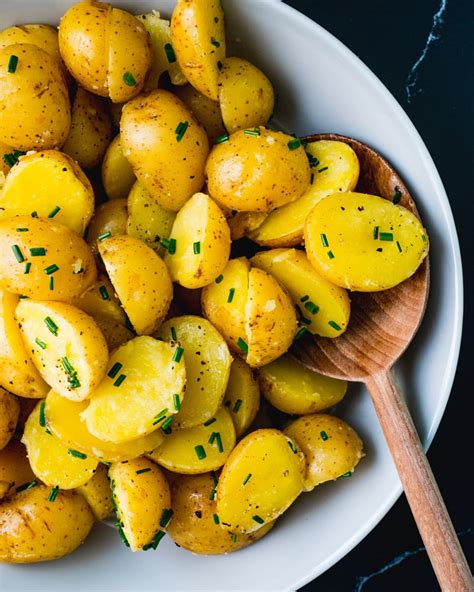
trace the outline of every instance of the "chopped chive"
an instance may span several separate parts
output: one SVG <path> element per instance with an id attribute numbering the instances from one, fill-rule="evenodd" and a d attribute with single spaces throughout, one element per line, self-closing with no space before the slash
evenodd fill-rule
<path id="1" fill-rule="evenodd" d="M 184 350 L 183 348 L 178 346 L 175 350 L 172 360 L 173 361 L 177 363 L 179 363 L 181 359 L 184 352 Z"/>
<path id="2" fill-rule="evenodd" d="M 220 46 L 220 42 L 216 40 L 212 37 L 211 38 L 211 44 L 215 46 L 217 48 L 221 47 Z"/>
<path id="3" fill-rule="evenodd" d="M 52 317 L 47 316 L 44 320 L 45 323 L 51 333 L 56 336 L 58 335 L 58 327 L 55 322 L 50 318 Z"/>
<path id="4" fill-rule="evenodd" d="M 184 136 L 189 126 L 189 121 L 184 121 L 186 122 L 180 122 L 176 128 L 175 133 L 177 142 L 180 142 Z"/>
<path id="5" fill-rule="evenodd" d="M 72 456 L 83 460 L 87 458 L 87 455 L 83 453 L 73 449 L 68 449 L 68 454 Z"/>
<path id="6" fill-rule="evenodd" d="M 206 421 L 203 425 L 206 427 L 207 427 L 213 424 L 216 420 L 216 418 L 214 417 Z"/>
<path id="7" fill-rule="evenodd" d="M 48 218 L 54 218 L 56 215 L 62 209 L 58 206 L 55 206 L 52 211 L 48 214 Z"/>
<path id="8" fill-rule="evenodd" d="M 164 45 L 164 49 L 168 62 L 172 63 L 176 62 L 176 58 L 174 50 L 171 44 L 172 43 L 167 43 Z"/>
<path id="9" fill-rule="evenodd" d="M 17 487 L 16 490 L 17 493 L 24 491 L 30 490 L 38 485 L 38 481 L 34 480 L 33 481 L 25 483 L 20 486 Z"/>
<path id="10" fill-rule="evenodd" d="M 143 546 L 143 550 L 146 551 L 151 549 L 156 550 L 160 542 L 166 534 L 164 531 L 160 530 L 156 534 L 152 540 L 149 544 Z"/>
<path id="11" fill-rule="evenodd" d="M 331 259 L 335 258 L 335 256 L 332 251 L 328 251 L 327 253 L 329 258 Z"/>
<path id="12" fill-rule="evenodd" d="M 305 309 L 309 311 L 310 313 L 314 315 L 318 313 L 320 309 L 319 308 L 316 304 L 311 301 L 307 301 L 304 305 Z"/>
<path id="13" fill-rule="evenodd" d="M 51 275 L 50 277 L 49 284 L 49 288 L 52 292 L 54 289 L 54 276 Z"/>
<path id="14" fill-rule="evenodd" d="M 165 508 L 162 513 L 162 515 L 159 523 L 162 528 L 166 528 L 166 527 L 169 523 L 173 515 L 173 510 L 170 508 Z"/>
<path id="15" fill-rule="evenodd" d="M 35 341 L 38 346 L 43 350 L 47 348 L 47 344 L 38 338 L 36 338 Z"/>
<path id="16" fill-rule="evenodd" d="M 345 473 L 340 476 L 339 478 L 347 478 L 352 476 L 353 472 L 354 471 L 349 471 Z"/>
<path id="17" fill-rule="evenodd" d="M 113 234 L 109 231 L 108 231 L 101 234 L 97 237 L 97 240 L 102 241 L 110 237 Z"/>
<path id="18" fill-rule="evenodd" d="M 45 402 L 42 402 L 40 405 L 39 416 L 39 425 L 42 427 L 46 427 L 45 405 Z"/>
<path id="19" fill-rule="evenodd" d="M 116 362 L 108 373 L 107 376 L 111 378 L 115 378 L 118 373 L 122 367 L 123 367 L 121 363 L 117 362 Z"/>
<path id="20" fill-rule="evenodd" d="M 380 232 L 379 237 L 381 241 L 393 241 L 393 233 L 389 232 Z"/>
<path id="21" fill-rule="evenodd" d="M 239 410 L 242 404 L 242 400 L 241 399 L 237 399 L 233 407 L 232 411 L 233 413 L 237 413 Z"/>
<path id="22" fill-rule="evenodd" d="M 11 247 L 17 261 L 20 263 L 24 261 L 24 257 L 18 245 L 14 245 Z"/>
<path id="23" fill-rule="evenodd" d="M 373 236 L 374 240 L 377 240 L 379 235 L 379 226 L 375 226 L 373 230 Z"/>
<path id="24" fill-rule="evenodd" d="M 227 303 L 231 303 L 233 299 L 235 291 L 235 288 L 231 288 L 229 291 L 227 302 Z"/>
<path id="25" fill-rule="evenodd" d="M 257 128 L 253 128 L 255 129 L 248 129 L 244 130 L 244 134 L 257 137 L 261 135 L 260 130 Z"/>
<path id="26" fill-rule="evenodd" d="M 210 443 L 208 444 L 213 444 L 213 443 L 217 436 L 217 432 L 212 432 L 211 437 L 210 435 L 208 442 Z"/>
<path id="27" fill-rule="evenodd" d="M 147 467 L 149 468 L 144 468 L 136 471 L 137 476 L 138 475 L 146 473 L 151 471 L 151 468 Z"/>
<path id="28" fill-rule="evenodd" d="M 174 394 L 173 397 L 173 404 L 176 411 L 179 411 L 181 407 L 181 403 L 179 394 Z"/>
<path id="29" fill-rule="evenodd" d="M 322 244 L 324 247 L 328 247 L 329 245 L 326 234 L 325 233 L 321 233 L 320 236 Z"/>
<path id="30" fill-rule="evenodd" d="M 32 265 L 31 262 L 27 262 L 25 265 L 24 272 L 24 274 L 28 274 L 30 273 L 31 265 Z"/>
<path id="31" fill-rule="evenodd" d="M 34 247 L 30 249 L 30 255 L 33 256 L 45 256 L 46 252 L 45 248 L 41 247 Z"/>
<path id="32" fill-rule="evenodd" d="M 59 487 L 57 486 L 56 486 L 52 488 L 48 497 L 47 500 L 48 501 L 53 503 L 55 501 L 59 491 Z"/>
<path id="33" fill-rule="evenodd" d="M 168 240 L 170 241 L 169 242 L 168 251 L 170 255 L 172 255 L 176 253 L 176 239 L 172 238 Z"/>
<path id="34" fill-rule="evenodd" d="M 310 325 L 312 321 L 303 316 L 302 315 L 299 319 L 300 323 L 302 323 L 306 325 Z"/>
<path id="35" fill-rule="evenodd" d="M 202 445 L 198 445 L 196 446 L 195 447 L 195 451 L 197 456 L 199 460 L 203 460 L 207 456 L 204 448 Z"/>
<path id="36" fill-rule="evenodd" d="M 231 534 L 231 539 L 233 543 L 236 543 L 237 541 L 237 535 L 235 534 Z"/>
<path id="37" fill-rule="evenodd" d="M 168 408 L 164 408 L 160 413 L 155 416 L 153 423 L 153 425 L 155 425 L 164 419 L 166 415 L 168 412 Z"/>
<path id="38" fill-rule="evenodd" d="M 292 151 L 298 149 L 301 145 L 301 141 L 298 139 L 292 139 L 294 140 L 290 140 L 287 145 L 289 150 Z"/>
<path id="39" fill-rule="evenodd" d="M 421 234 L 423 235 L 421 237 L 424 242 L 426 242 L 426 238 L 425 234 Z"/>
<path id="40" fill-rule="evenodd" d="M 68 374 L 74 374 L 75 372 L 75 370 L 71 364 L 68 358 L 66 356 L 62 358 L 61 357 L 61 361 L 65 370 Z"/>
<path id="41" fill-rule="evenodd" d="M 213 520 L 216 525 L 219 525 L 220 523 L 219 516 L 217 514 L 213 514 Z"/>
<path id="42" fill-rule="evenodd" d="M 224 277 L 221 273 L 220 275 L 216 277 L 215 282 L 217 284 L 221 283 L 223 281 Z"/>
<path id="43" fill-rule="evenodd" d="M 295 445 L 292 441 L 288 441 L 288 444 L 290 448 L 294 454 L 297 454 L 297 449 Z"/>
<path id="44" fill-rule="evenodd" d="M 128 547 L 130 547 L 130 545 L 126 537 L 121 524 L 120 523 L 117 518 L 117 520 L 115 523 L 116 528 L 124 545 Z"/>
<path id="45" fill-rule="evenodd" d="M 173 325 L 170 329 L 170 331 L 171 337 L 173 341 L 177 341 L 177 336 L 176 331 L 174 326 Z"/>
<path id="46" fill-rule="evenodd" d="M 216 488 L 213 488 L 210 493 L 209 499 L 212 501 L 215 499 L 216 492 Z"/>
<path id="47" fill-rule="evenodd" d="M 394 195 L 392 199 L 392 203 L 396 205 L 397 204 L 400 202 L 402 195 L 397 185 L 397 187 L 395 187 L 395 191 Z"/>
<path id="48" fill-rule="evenodd" d="M 126 375 L 124 374 L 120 374 L 120 375 L 115 381 L 113 384 L 113 386 L 118 387 L 123 383 L 126 378 Z"/>
<path id="49" fill-rule="evenodd" d="M 200 241 L 197 241 L 193 243 L 193 253 L 196 254 L 200 254 L 200 248 L 201 246 Z"/>
<path id="50" fill-rule="evenodd" d="M 402 252 L 402 248 L 399 242 L 400 241 L 396 241 L 396 244 L 398 249 L 400 253 Z"/>
<path id="51" fill-rule="evenodd" d="M 325 167 L 320 168 L 322 169 L 318 169 L 318 173 L 321 173 L 327 170 L 328 170 L 329 167 L 327 166 Z"/>
<path id="52" fill-rule="evenodd" d="M 127 86 L 134 86 L 136 85 L 136 81 L 132 73 L 127 71 L 123 75 L 123 80 Z"/>
<path id="53" fill-rule="evenodd" d="M 19 157 L 26 154 L 25 152 L 18 150 L 16 150 L 11 153 L 5 154 L 3 156 L 4 163 L 11 168 L 12 167 L 18 162 Z"/>
<path id="54" fill-rule="evenodd" d="M 8 69 L 8 73 L 15 73 L 16 71 L 19 60 L 18 56 L 15 55 L 11 55 L 9 59 L 8 66 L 7 71 Z"/>
<path id="55" fill-rule="evenodd" d="M 23 227 L 19 227 L 21 228 L 16 228 L 16 231 L 19 232 L 23 233 L 24 232 L 28 232 L 29 230 L 30 229 Z"/>
<path id="56" fill-rule="evenodd" d="M 320 163 L 319 159 L 312 155 L 310 152 L 306 151 L 305 152 L 309 162 L 310 168 L 314 168 L 318 166 Z"/>
<path id="57" fill-rule="evenodd" d="M 220 432 L 216 432 L 217 447 L 219 452 L 223 454 L 224 450 L 221 436 Z"/>
<path id="58" fill-rule="evenodd" d="M 248 345 L 240 336 L 237 341 L 237 345 L 241 350 L 242 352 L 247 354 L 248 352 Z"/>
<path id="59" fill-rule="evenodd" d="M 341 327 L 334 321 L 333 322 L 332 320 L 328 322 L 329 326 L 330 326 L 336 330 L 337 331 L 341 331 Z"/>
<path id="60" fill-rule="evenodd" d="M 265 521 L 258 515 L 254 515 L 253 517 L 252 515 L 252 519 L 256 522 L 260 524 L 264 524 Z"/>
<path id="61" fill-rule="evenodd" d="M 243 482 L 244 487 L 245 486 L 251 478 L 252 477 L 252 473 L 249 473 Z"/>
<path id="62" fill-rule="evenodd" d="M 47 267 L 43 270 L 45 274 L 49 275 L 53 274 L 60 269 L 56 264 L 53 264 Z"/>
<path id="63" fill-rule="evenodd" d="M 226 142 L 229 140 L 229 136 L 225 134 L 217 137 L 215 141 L 215 144 L 221 144 Z"/>
<path id="64" fill-rule="evenodd" d="M 296 333 L 294 339 L 296 341 L 302 338 L 304 334 L 308 332 L 307 328 L 305 327 L 300 327 Z"/>
<path id="65" fill-rule="evenodd" d="M 325 431 L 321 431 L 320 434 L 321 438 L 323 441 L 327 441 L 329 437 L 328 436 L 326 432 Z"/>
<path id="66" fill-rule="evenodd" d="M 31 217 L 34 218 L 38 218 L 38 214 L 37 211 L 33 211 L 31 214 Z"/>
<path id="67" fill-rule="evenodd" d="M 110 300 L 110 297 L 106 287 L 104 286 L 100 286 L 99 291 L 100 294 L 103 300 Z"/>
<path id="68" fill-rule="evenodd" d="M 160 240 L 160 245 L 167 250 L 168 250 L 169 246 L 169 239 L 164 238 Z"/>
<path id="69" fill-rule="evenodd" d="M 303 303 L 307 301 L 308 299 L 309 301 L 309 295 L 305 295 L 301 297 L 300 300 Z"/>
<path id="70" fill-rule="evenodd" d="M 217 486 L 218 482 L 218 479 L 216 474 L 215 471 L 211 471 L 211 476 L 213 480 L 215 486 Z"/>
<path id="71" fill-rule="evenodd" d="M 174 419 L 174 418 L 172 415 L 165 420 L 161 426 L 161 429 L 165 432 L 168 430 Z"/>

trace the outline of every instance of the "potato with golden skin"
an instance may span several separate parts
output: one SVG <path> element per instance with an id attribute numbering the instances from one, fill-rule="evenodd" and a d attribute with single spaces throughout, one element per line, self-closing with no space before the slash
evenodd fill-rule
<path id="1" fill-rule="evenodd" d="M 168 527 L 168 532 L 176 544 L 194 553 L 209 555 L 224 554 L 241 549 L 258 540 L 268 533 L 274 523 L 272 522 L 249 534 L 232 535 L 220 526 L 217 511 L 216 502 L 212 493 L 215 489 L 217 482 L 215 475 L 207 473 L 199 475 L 184 475 L 178 476 L 171 486 L 173 517 Z"/>
<path id="2" fill-rule="evenodd" d="M 0 450 L 6 446 L 15 432 L 20 412 L 20 406 L 17 398 L 9 392 L 0 387 Z"/>
<path id="3" fill-rule="evenodd" d="M 62 147 L 69 132 L 71 119 L 68 90 L 64 78 L 56 59 L 52 58 L 46 51 L 32 44 L 15 44 L 0 50 L 0 140 L 18 150 L 44 150 Z M 14 68 L 11 57 L 15 55 L 18 60 Z"/>
<path id="4" fill-rule="evenodd" d="M 214 101 L 218 101 L 218 83 L 219 67 L 226 55 L 226 45 L 224 23 L 224 14 L 219 0 L 178 0 L 173 12 L 171 20 L 171 39 L 178 63 L 189 82 L 201 93 Z"/>
<path id="5" fill-rule="evenodd" d="M 230 411 L 236 432 L 238 438 L 250 427 L 258 412 L 260 404 L 260 391 L 258 382 L 252 370 L 243 360 L 237 358 L 232 361 L 226 392 L 224 398 L 224 404 Z"/>
<path id="6" fill-rule="evenodd" d="M 354 429 L 341 419 L 330 415 L 322 414 L 315 414 L 300 417 L 287 426 L 284 433 L 295 441 L 304 453 L 306 460 L 305 490 L 310 491 L 316 486 L 324 482 L 337 479 L 342 476 L 350 476 L 364 454 L 362 441 Z"/>
<path id="7" fill-rule="evenodd" d="M 112 494 L 107 473 L 109 469 L 103 464 L 99 464 L 94 474 L 90 480 L 76 489 L 86 500 L 94 514 L 95 518 L 99 521 L 105 520 L 113 511 Z"/>
<path id="8" fill-rule="evenodd" d="M 0 499 L 5 495 L 18 487 L 35 480 L 35 476 L 31 469 L 27 456 L 25 446 L 17 440 L 13 439 L 4 448 L 0 450 Z"/>
<path id="9" fill-rule="evenodd" d="M 79 297 L 73 300 L 71 303 L 93 318 L 97 322 L 102 319 L 110 320 L 125 325 L 126 323 L 126 316 L 118 298 L 110 281 L 107 276 L 100 274 L 92 286 Z"/>
<path id="10" fill-rule="evenodd" d="M 54 502 L 47 501 L 51 493 L 51 488 L 44 485 L 38 485 L 27 490 L 13 494 L 0 503 L 0 562 L 15 563 L 31 563 L 58 559 L 72 552 L 83 543 L 92 528 L 94 521 L 93 514 L 84 498 L 76 492 L 59 490 Z"/>
<path id="11" fill-rule="evenodd" d="M 0 141 L 0 189 L 2 188 L 5 181 L 5 179 L 11 168 L 7 162 L 6 163 L 3 157 L 13 152 L 12 148 L 6 144 Z"/>
<path id="12" fill-rule="evenodd" d="M 95 320 L 105 338 L 110 352 L 129 341 L 136 335 L 122 324 L 108 318 L 102 317 L 97 317 Z"/>
<path id="13" fill-rule="evenodd" d="M 247 211 L 266 212 L 298 199 L 306 190 L 310 183 L 310 168 L 304 149 L 298 140 L 286 134 L 259 127 L 251 135 L 242 130 L 231 135 L 227 141 L 213 147 L 206 164 L 206 174 L 209 193 L 217 202 L 237 211 Z"/>
<path id="14" fill-rule="evenodd" d="M 96 266 L 94 258 L 87 244 L 76 234 L 66 226 L 48 218 L 35 218 L 28 216 L 17 216 L 17 217 L 0 221 L 0 287 L 13 293 L 42 300 L 68 301 L 84 292 L 96 279 Z M 18 232 L 17 228 L 29 230 Z M 50 270 L 49 275 L 44 269 Z"/>
<path id="15" fill-rule="evenodd" d="M 39 217 L 48 218 L 54 218 L 54 221 L 63 224 L 79 235 L 83 235 L 94 211 L 94 193 L 90 181 L 78 165 L 70 156 L 56 150 L 47 150 L 19 157 L 18 164 L 12 167 L 6 179 L 0 198 L 0 219 L 10 218 L 14 216 L 27 216 L 35 212 Z"/>
<path id="16" fill-rule="evenodd" d="M 205 131 L 191 112 L 177 97 L 168 91 L 159 89 L 143 94 L 127 103 L 123 109 L 120 127 L 121 143 L 124 154 L 131 164 L 137 178 L 159 204 L 166 209 L 177 212 L 191 196 L 200 190 L 204 183 L 204 168 L 209 149 L 207 136 Z"/>
<path id="17" fill-rule="evenodd" d="M 188 83 L 187 85 L 174 89 L 174 93 L 179 97 L 192 112 L 204 128 L 208 136 L 211 146 L 218 137 L 227 134 L 222 120 L 222 115 L 219 103 L 212 100 L 202 94 Z"/>
<path id="18" fill-rule="evenodd" d="M 87 242 L 94 253 L 98 252 L 99 237 L 120 236 L 126 234 L 128 215 L 127 203 L 126 199 L 113 199 L 98 206 L 88 227 L 86 237 Z"/>
<path id="19" fill-rule="evenodd" d="M 117 135 L 110 144 L 104 156 L 102 167 L 102 183 L 107 196 L 110 200 L 117 199 L 126 199 L 136 179 L 134 172 L 128 160 L 124 156 L 120 139 L 120 135 Z"/>
<path id="20" fill-rule="evenodd" d="M 125 463 L 113 463 L 108 471 L 119 524 L 129 546 L 132 551 L 146 550 L 148 546 L 152 547 L 157 539 L 159 543 L 159 531 L 163 532 L 168 523 L 171 505 L 170 490 L 166 479 L 161 469 L 148 459 L 141 457 Z"/>

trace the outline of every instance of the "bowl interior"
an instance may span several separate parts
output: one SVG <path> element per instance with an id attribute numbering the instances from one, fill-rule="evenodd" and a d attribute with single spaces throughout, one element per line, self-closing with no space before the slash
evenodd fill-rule
<path id="1" fill-rule="evenodd" d="M 458 355 L 462 317 L 462 284 L 459 248 L 449 203 L 434 165 L 422 141 L 402 109 L 376 77 L 344 46 L 320 27 L 277 0 L 259 0 L 257 11 L 255 0 L 223 0 L 227 23 L 230 52 L 249 58 L 266 72 L 275 86 L 278 97 L 275 120 L 283 128 L 299 135 L 335 132 L 360 139 L 381 152 L 398 171 L 412 193 L 431 238 L 432 287 L 427 313 L 416 339 L 396 368 L 397 376 L 405 393 L 423 441 L 427 446 L 435 434 L 449 395 Z M 209 557 L 195 556 L 177 547 L 166 537 L 156 551 L 133 555 L 122 546 L 116 532 L 104 525 L 98 525 L 89 539 L 78 551 L 58 562 L 24 566 L 0 565 L 0 589 L 60 591 L 109 590 L 163 590 L 270 591 L 295 589 L 326 570 L 368 533 L 386 513 L 401 492 L 400 484 L 369 398 L 360 386 L 355 385 L 337 412 L 354 426 L 364 439 L 367 455 L 352 478 L 324 485 L 300 498 L 265 539 L 249 548 L 227 556 Z M 28 22 L 47 22 L 55 24 L 72 0 L 15 0 L 0 16 L 1 27 Z M 157 9 L 169 16 L 174 0 L 118 0 L 113 3 L 137 13 Z"/>

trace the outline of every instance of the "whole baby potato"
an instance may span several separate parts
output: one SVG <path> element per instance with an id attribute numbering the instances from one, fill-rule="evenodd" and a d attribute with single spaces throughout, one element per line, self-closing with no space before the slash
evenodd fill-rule
<path id="1" fill-rule="evenodd" d="M 200 190 L 204 182 L 204 168 L 209 149 L 207 136 L 205 131 L 191 112 L 178 98 L 168 91 L 157 89 L 149 93 L 145 93 L 127 103 L 123 108 L 120 129 L 121 143 L 124 155 L 129 160 L 138 179 L 156 201 L 164 208 L 173 211 L 178 211 L 191 196 Z"/>
<path id="2" fill-rule="evenodd" d="M 0 500 L 3 496 L 1 493 L 5 494 L 25 484 L 35 480 L 35 476 L 30 466 L 27 456 L 25 446 L 17 440 L 13 438 L 0 452 Z"/>
<path id="3" fill-rule="evenodd" d="M 65 80 L 56 60 L 44 50 L 32 44 L 14 44 L 0 50 L 0 140 L 18 150 L 44 150 L 61 147 L 65 141 L 70 129 L 71 117 L 68 91 Z"/>
<path id="4" fill-rule="evenodd" d="M 231 135 L 228 140 L 217 145 L 211 151 L 206 166 L 206 172 L 209 194 L 218 202 L 236 211 L 267 211 L 293 201 L 300 197 L 310 184 L 310 169 L 307 157 L 300 141 L 286 134 L 261 127 L 254 129 L 250 135 L 247 130 L 239 131 Z"/>
<path id="5" fill-rule="evenodd" d="M 66 73 L 67 71 L 62 61 L 59 49 L 58 36 L 58 32 L 56 28 L 52 26 L 44 24 L 24 24 L 9 27 L 0 32 L 0 49 L 15 44 L 32 44 L 37 46 L 45 51 L 56 60 L 60 68 Z"/>
<path id="6" fill-rule="evenodd" d="M 17 425 L 20 411 L 20 406 L 16 397 L 7 391 L 0 387 L 0 450 L 4 448 L 7 445 L 14 433 Z"/>

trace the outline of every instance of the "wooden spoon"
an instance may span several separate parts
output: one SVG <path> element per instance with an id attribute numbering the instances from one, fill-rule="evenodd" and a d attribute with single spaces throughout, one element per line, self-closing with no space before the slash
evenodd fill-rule
<path id="1" fill-rule="evenodd" d="M 415 274 L 403 283 L 389 290 L 371 293 L 351 293 L 351 318 L 347 331 L 338 338 L 308 337 L 296 343 L 292 351 L 293 355 L 309 368 L 327 376 L 364 383 L 370 394 L 419 530 L 442 590 L 448 592 L 472 592 L 474 588 L 470 570 L 423 449 L 405 401 L 397 389 L 391 370 L 393 365 L 412 341 L 424 314 L 429 290 L 429 262 L 427 258 Z M 338 140 L 349 144 L 358 156 L 361 172 L 357 191 L 378 195 L 391 201 L 397 194 L 400 204 L 419 216 L 414 202 L 400 177 L 384 158 L 368 146 L 354 139 L 334 134 L 321 134 L 304 138 L 309 142 L 320 140 Z"/>

